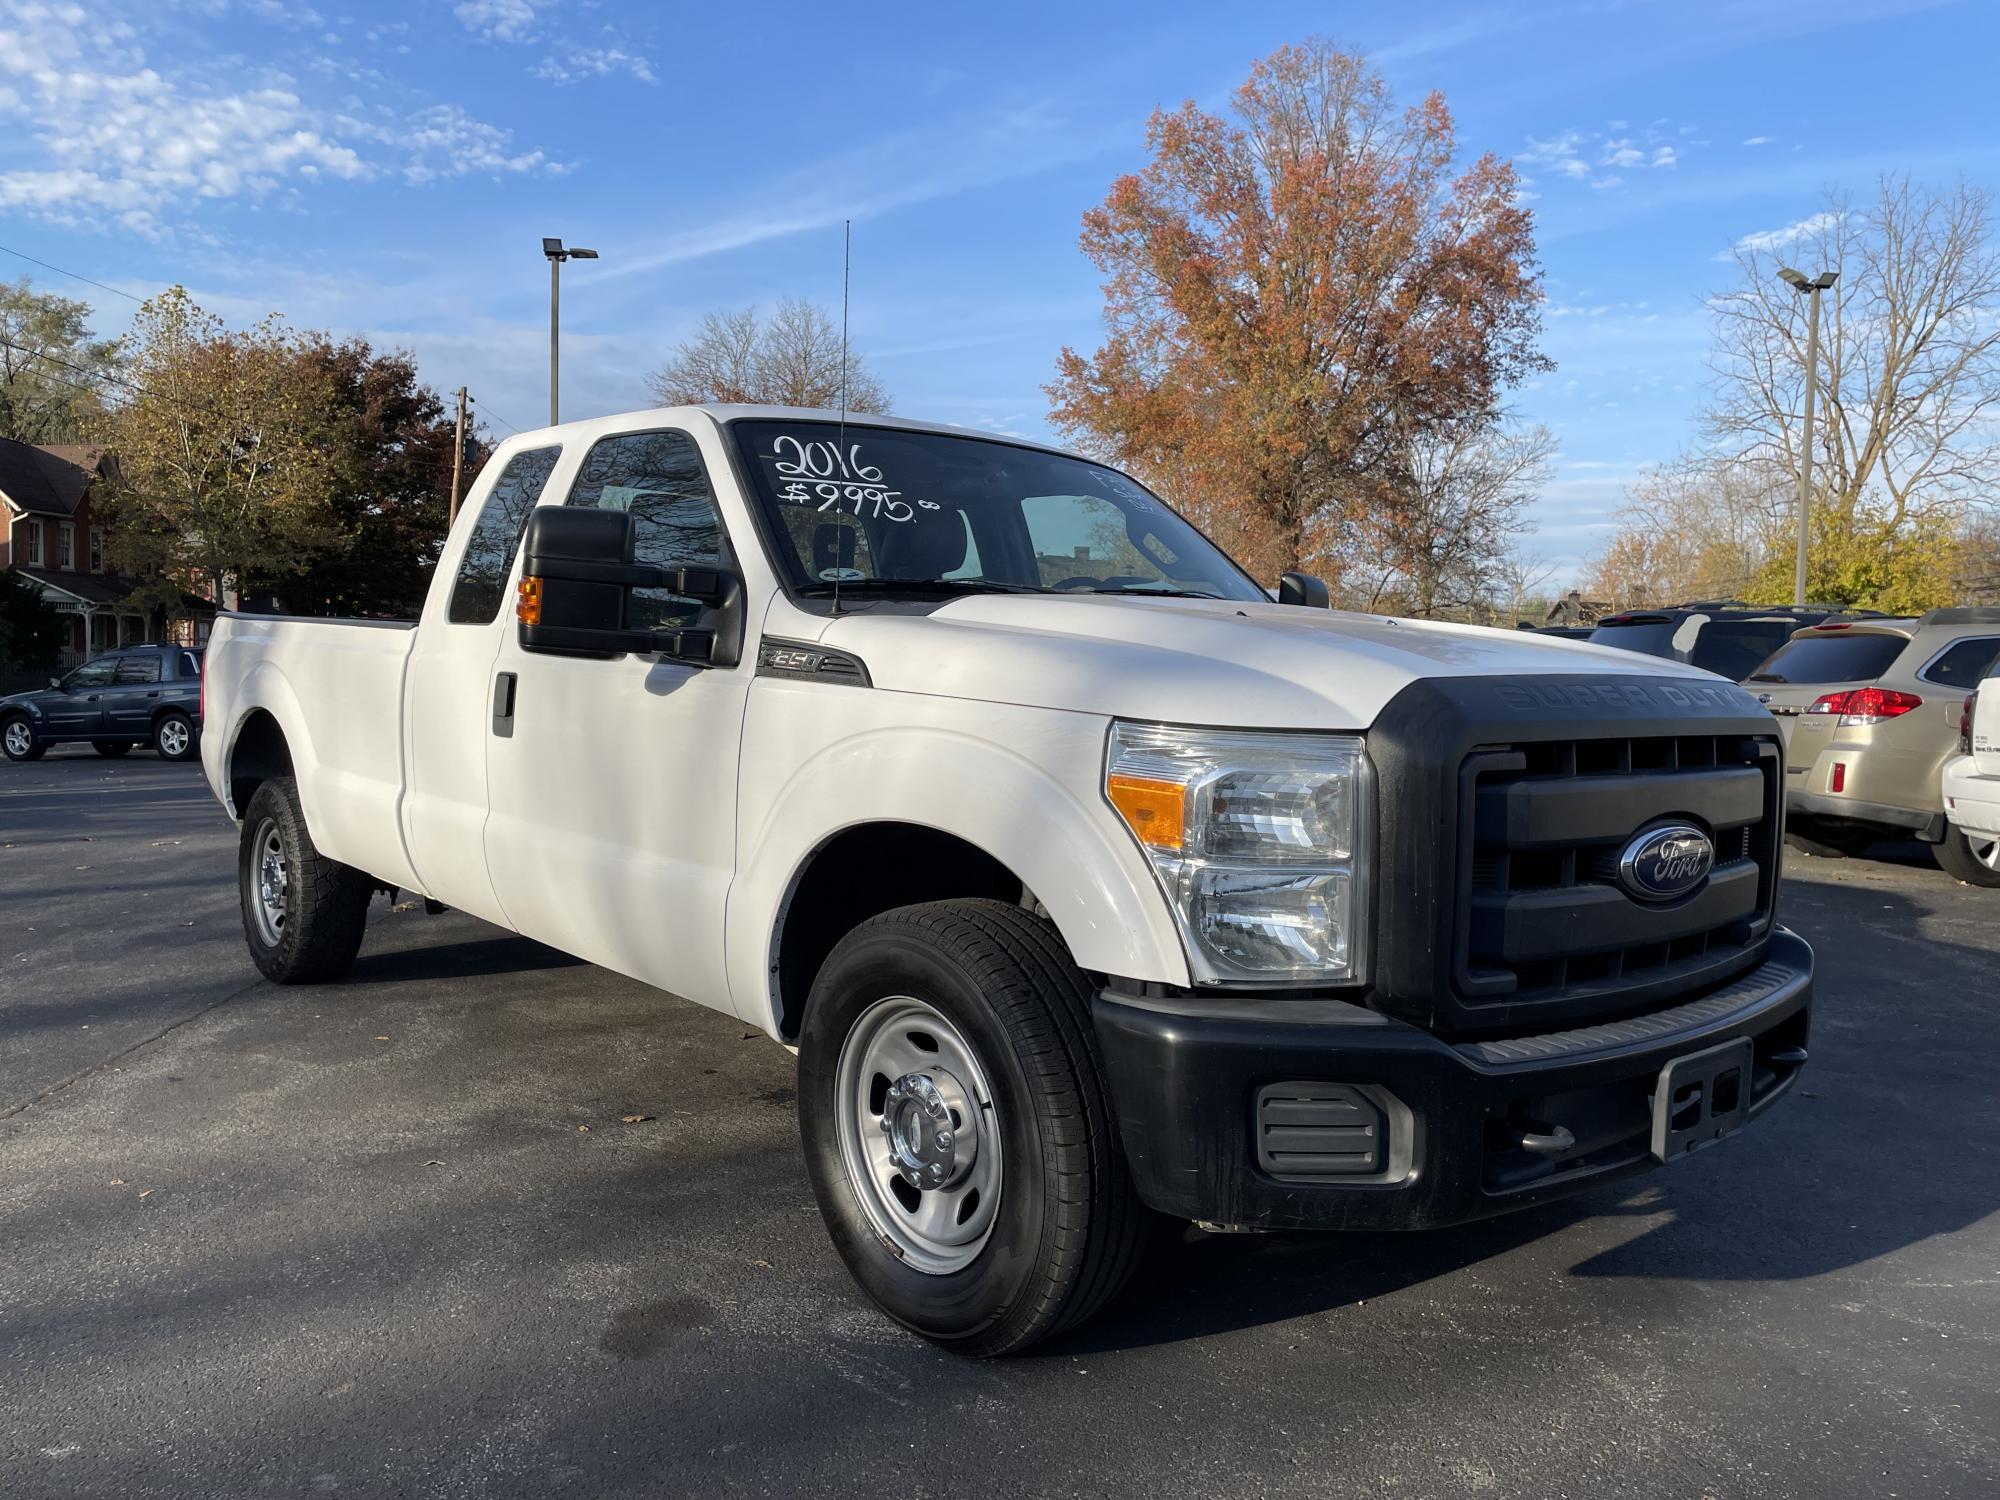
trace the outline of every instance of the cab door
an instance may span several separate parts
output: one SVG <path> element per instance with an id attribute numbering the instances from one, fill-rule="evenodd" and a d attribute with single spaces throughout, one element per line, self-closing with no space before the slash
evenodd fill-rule
<path id="1" fill-rule="evenodd" d="M 47 737 L 51 739 L 79 739 L 94 737 L 102 728 L 104 715 L 103 698 L 113 683 L 118 657 L 104 654 L 75 669 L 63 679 L 61 685 L 36 699 L 45 714 Z"/>
<path id="2" fill-rule="evenodd" d="M 511 628 L 503 632 L 491 679 L 495 712 L 487 729 L 486 863 L 509 927 L 714 1009 L 730 1009 L 723 960 L 724 908 L 734 860 L 737 759 L 755 648 L 736 667 L 706 667 L 630 654 L 598 659 L 524 652 Z M 636 561 L 661 565 L 737 565 L 700 443 L 686 429 L 663 429 L 603 436 L 584 455 L 562 503 L 626 510 L 636 522 Z M 639 628 L 694 618 L 698 605 L 661 591 L 635 591 L 627 623 Z"/>
<path id="3" fill-rule="evenodd" d="M 522 531 L 561 457 L 561 446 L 553 444 L 515 451 L 488 464 L 496 478 L 467 501 L 473 522 L 460 526 L 439 563 L 439 582 L 430 591 L 407 666 L 404 700 L 406 783 L 402 807 L 408 854 L 427 894 L 491 922 L 507 921 L 487 875 L 482 833 L 488 810 L 485 743 L 491 725 L 490 689 L 493 659 L 502 634 L 511 628 L 510 576 Z"/>

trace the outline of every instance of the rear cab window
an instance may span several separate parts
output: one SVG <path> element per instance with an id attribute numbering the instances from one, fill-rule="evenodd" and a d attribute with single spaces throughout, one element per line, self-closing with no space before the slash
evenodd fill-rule
<path id="1" fill-rule="evenodd" d="M 1821 684 L 1871 682 L 1886 672 L 1908 645 L 1903 636 L 1846 632 L 1835 634 L 1794 637 L 1747 679 L 1759 683 L 1796 684 Z"/>
<path id="2" fill-rule="evenodd" d="M 1723 619 L 1710 620 L 1703 626 L 1687 659 L 1694 666 L 1739 681 L 1749 674 L 1787 642 L 1798 623 L 1790 619 L 1762 620 Z"/>
<path id="3" fill-rule="evenodd" d="M 498 619 L 515 553 L 526 525 L 561 452 L 560 445 L 522 451 L 511 457 L 486 499 L 466 543 L 452 587 L 447 616 L 449 623 L 488 626 Z"/>

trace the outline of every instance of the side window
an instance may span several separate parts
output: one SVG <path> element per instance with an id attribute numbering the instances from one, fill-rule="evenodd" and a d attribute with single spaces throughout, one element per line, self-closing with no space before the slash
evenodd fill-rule
<path id="1" fill-rule="evenodd" d="M 75 669 L 65 680 L 65 685 L 72 688 L 100 687 L 110 683 L 120 658 L 113 656 L 100 656 Z"/>
<path id="2" fill-rule="evenodd" d="M 136 654 L 119 658 L 114 680 L 118 685 L 147 684 L 157 683 L 160 679 L 160 657 L 152 654 Z"/>
<path id="3" fill-rule="evenodd" d="M 2000 656 L 2000 637 L 1975 637 L 1957 641 L 1943 651 L 1918 674 L 1923 680 L 1956 689 L 1973 690 Z"/>
<path id="4" fill-rule="evenodd" d="M 455 578 L 448 608 L 450 623 L 488 625 L 498 618 L 515 553 L 529 517 L 561 452 L 559 445 L 522 451 L 510 459 L 487 498 L 471 532 Z"/>
<path id="5" fill-rule="evenodd" d="M 615 435 L 598 441 L 586 456 L 565 502 L 570 505 L 623 510 L 635 520 L 635 561 L 665 567 L 731 564 L 731 553 L 711 487 L 695 441 L 685 432 L 668 430 Z M 641 628 L 690 622 L 699 612 L 700 605 L 662 590 L 634 590 L 628 626 Z"/>
<path id="6" fill-rule="evenodd" d="M 193 653 L 183 652 L 179 654 L 179 676 L 186 678 L 198 678 L 200 674 L 200 667 Z"/>

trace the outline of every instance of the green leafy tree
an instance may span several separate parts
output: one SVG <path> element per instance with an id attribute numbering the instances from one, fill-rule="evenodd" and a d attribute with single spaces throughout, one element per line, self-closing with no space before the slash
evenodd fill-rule
<path id="1" fill-rule="evenodd" d="M 18 573 L 0 571 L 0 674 L 55 666 L 57 662 L 65 630 L 65 620 L 46 600 L 39 589 Z"/>
<path id="2" fill-rule="evenodd" d="M 105 409 L 98 385 L 117 370 L 117 342 L 93 339 L 88 326 L 89 304 L 36 291 L 25 277 L 17 282 L 0 282 L 0 437 L 33 444 L 76 442 Z"/>
<path id="3" fill-rule="evenodd" d="M 334 340 L 311 335 L 295 353 L 305 379 L 330 391 L 333 438 L 350 457 L 329 499 L 342 542 L 314 556 L 296 576 L 267 581 L 291 611 L 366 616 L 410 616 L 421 608 L 447 527 L 456 424 L 438 392 L 421 383 L 410 355 L 396 351 L 377 354 L 364 339 Z M 462 483 L 468 490 L 491 450 L 469 431 Z"/>
<path id="4" fill-rule="evenodd" d="M 109 414 L 102 431 L 118 457 L 118 480 L 104 492 L 114 568 L 140 582 L 140 597 L 176 604 L 188 585 L 202 586 L 220 603 L 249 583 L 294 578 L 347 540 L 334 501 L 350 481 L 355 460 L 340 416 L 337 390 L 322 366 L 306 356 L 314 341 L 286 327 L 274 314 L 248 330 L 231 331 L 176 286 L 142 304 L 129 339 L 131 396 Z"/>

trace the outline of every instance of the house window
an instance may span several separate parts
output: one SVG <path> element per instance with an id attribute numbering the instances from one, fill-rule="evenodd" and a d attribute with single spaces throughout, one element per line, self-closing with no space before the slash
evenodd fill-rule
<path id="1" fill-rule="evenodd" d="M 29 520 L 24 523 L 25 545 L 25 563 L 30 566 L 39 566 L 43 562 L 41 524 L 38 520 Z"/>
<path id="2" fill-rule="evenodd" d="M 93 526 L 88 531 L 89 568 L 92 573 L 102 573 L 104 568 L 103 553 L 103 541 L 101 529 Z"/>
<path id="3" fill-rule="evenodd" d="M 75 538 L 73 523 L 64 522 L 59 524 L 57 568 L 64 571 L 73 571 L 75 566 Z"/>

